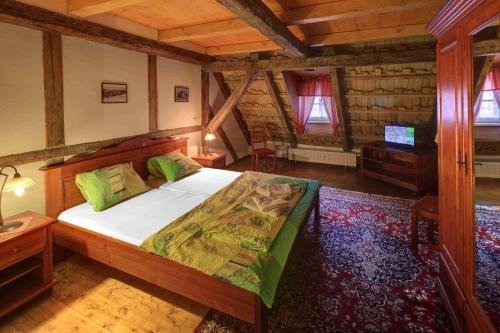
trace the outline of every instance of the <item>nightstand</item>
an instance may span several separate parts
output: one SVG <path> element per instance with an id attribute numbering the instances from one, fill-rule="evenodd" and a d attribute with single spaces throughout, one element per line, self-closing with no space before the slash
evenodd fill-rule
<path id="1" fill-rule="evenodd" d="M 205 167 L 223 169 L 226 167 L 226 153 L 224 152 L 212 152 L 214 153 L 202 154 L 193 157 L 191 158 L 200 164 Z"/>
<path id="2" fill-rule="evenodd" d="M 31 212 L 27 212 L 5 219 L 5 221 L 14 220 L 23 220 L 25 224 L 13 233 L 0 234 L 0 318 L 49 289 L 58 282 L 53 276 L 52 247 L 52 239 L 51 226 L 57 220 Z"/>

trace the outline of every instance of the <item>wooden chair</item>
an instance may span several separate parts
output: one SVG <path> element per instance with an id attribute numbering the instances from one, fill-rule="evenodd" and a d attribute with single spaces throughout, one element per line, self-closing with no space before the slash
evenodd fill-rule
<path id="1" fill-rule="evenodd" d="M 439 214 L 438 197 L 434 196 L 426 196 L 414 203 L 411 207 L 411 246 L 412 252 L 416 255 L 418 255 L 418 218 L 423 217 L 427 219 L 428 223 L 427 234 L 428 242 L 432 244 L 433 239 L 433 235 L 435 234 L 436 228 L 439 223 Z M 437 248 L 437 245 L 433 244 L 432 247 Z"/>
<path id="2" fill-rule="evenodd" d="M 276 172 L 276 150 L 268 148 L 267 143 L 268 137 L 264 126 L 260 125 L 252 126 L 251 133 L 252 161 L 252 165 L 254 170 L 258 171 L 259 167 L 260 159 L 263 157 L 271 157 L 273 161 L 273 172 Z"/>

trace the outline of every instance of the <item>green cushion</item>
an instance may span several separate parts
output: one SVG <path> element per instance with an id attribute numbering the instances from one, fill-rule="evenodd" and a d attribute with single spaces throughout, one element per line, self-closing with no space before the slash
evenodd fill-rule
<path id="1" fill-rule="evenodd" d="M 147 167 L 150 173 L 156 178 L 164 178 L 169 181 L 174 181 L 178 179 L 184 175 L 183 169 L 182 165 L 169 158 L 165 156 L 159 156 L 148 159 L 147 163 Z"/>
<path id="2" fill-rule="evenodd" d="M 130 164 L 121 164 L 113 166 L 95 170 L 91 172 L 81 173 L 76 175 L 75 182 L 84 197 L 92 206 L 95 211 L 101 211 L 129 198 L 135 195 L 148 191 L 150 187 L 146 185 Z"/>

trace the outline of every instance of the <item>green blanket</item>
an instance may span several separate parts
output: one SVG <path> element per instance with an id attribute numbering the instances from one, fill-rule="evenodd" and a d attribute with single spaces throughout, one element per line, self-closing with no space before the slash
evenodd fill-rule
<path id="1" fill-rule="evenodd" d="M 292 245 L 302 221 L 320 187 L 319 182 L 252 172 L 245 172 L 232 183 L 221 190 L 191 211 L 147 239 L 140 245 L 143 249 L 227 281 L 235 285 L 259 294 L 268 308 L 272 305 L 277 286 Z M 273 183 L 284 183 L 289 184 L 293 194 L 289 199 L 286 207 L 281 207 L 278 216 L 270 216 L 244 207 L 244 203 L 260 185 Z"/>

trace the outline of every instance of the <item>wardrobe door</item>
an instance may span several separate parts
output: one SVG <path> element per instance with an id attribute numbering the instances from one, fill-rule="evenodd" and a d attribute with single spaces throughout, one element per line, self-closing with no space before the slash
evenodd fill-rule
<path id="1" fill-rule="evenodd" d="M 442 292 L 452 320 L 456 328 L 462 326 L 464 297 L 461 291 L 463 283 L 464 254 L 463 241 L 464 231 L 463 220 L 463 194 L 464 156 L 462 146 L 462 132 L 461 73 L 460 48 L 456 38 L 456 32 L 448 33 L 449 37 L 441 38 L 438 44 L 438 115 L 439 135 L 438 139 L 439 145 L 439 172 L 440 240 L 441 259 L 440 278 Z"/>

